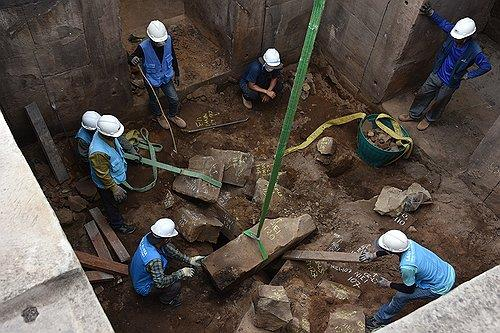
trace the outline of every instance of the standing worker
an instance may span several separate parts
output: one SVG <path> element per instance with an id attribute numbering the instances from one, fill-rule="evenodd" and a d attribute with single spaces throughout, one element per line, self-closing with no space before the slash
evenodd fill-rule
<path id="1" fill-rule="evenodd" d="M 473 38 L 476 29 L 475 22 L 468 17 L 459 20 L 455 25 L 442 18 L 431 6 L 428 1 L 420 8 L 420 13 L 429 17 L 445 32 L 449 35 L 436 57 L 432 72 L 417 93 L 409 111 L 409 115 L 400 115 L 399 120 L 404 122 L 421 120 L 416 128 L 422 131 L 428 128 L 430 124 L 438 120 L 451 98 L 454 92 L 459 88 L 461 81 L 475 78 L 484 74 L 491 70 L 491 65 L 478 44 Z M 475 70 L 467 71 L 475 63 L 479 68 Z M 428 110 L 429 104 L 434 102 Z"/>
<path id="2" fill-rule="evenodd" d="M 149 105 L 150 109 L 158 123 L 165 129 L 169 129 L 169 124 L 164 118 L 157 100 L 155 96 L 161 89 L 167 98 L 169 105 L 168 119 L 181 128 L 186 128 L 186 122 L 178 116 L 179 112 L 179 99 L 174 84 L 179 86 L 179 68 L 173 45 L 172 39 L 163 23 L 157 20 L 150 22 L 147 31 L 148 38 L 141 42 L 130 57 L 132 65 L 141 65 L 144 73 L 148 82 L 144 82 L 149 95 Z M 150 88 L 150 83 L 155 92 Z"/>
<path id="3" fill-rule="evenodd" d="M 204 256 L 199 256 L 189 257 L 177 250 L 170 240 L 178 234 L 173 221 L 167 218 L 161 218 L 151 227 L 151 231 L 142 238 L 138 247 L 130 263 L 130 274 L 133 286 L 137 293 L 143 296 L 158 295 L 161 303 L 175 307 L 181 304 L 180 300 L 181 280 L 194 276 L 194 269 L 190 267 L 186 267 L 176 271 L 168 276 L 166 273 L 170 259 L 175 259 L 194 267 L 200 267 Z"/>
<path id="4" fill-rule="evenodd" d="M 111 115 L 102 115 L 97 123 L 97 131 L 94 135 L 89 148 L 89 157 L 91 168 L 91 177 L 97 188 L 104 206 L 107 218 L 110 225 L 114 230 L 124 234 L 129 234 L 135 231 L 135 227 L 125 224 L 117 204 L 123 201 L 127 198 L 126 191 L 119 185 L 126 181 L 127 162 L 126 162 L 123 149 L 118 139 L 124 133 L 124 127 L 117 118 Z"/>
<path id="5" fill-rule="evenodd" d="M 244 74 L 240 80 L 240 87 L 242 91 L 242 98 L 244 106 L 248 109 L 253 109 L 253 102 L 258 101 L 266 103 L 275 98 L 282 90 L 282 82 L 280 82 L 280 75 L 283 65 L 281 62 L 279 53 L 275 48 L 270 48 L 260 57 L 249 64 Z"/>
<path id="6" fill-rule="evenodd" d="M 399 313 L 407 303 L 413 300 L 428 299 L 433 300 L 449 292 L 452 288 L 455 282 L 455 272 L 452 266 L 440 258 L 434 253 L 412 240 L 409 240 L 404 233 L 398 230 L 390 230 L 384 234 L 378 239 L 377 244 L 378 251 L 374 253 L 366 252 L 362 253 L 360 257 L 360 262 L 369 262 L 381 256 L 392 254 L 399 256 L 399 265 L 403 283 L 395 283 L 381 277 L 378 283 L 381 287 L 395 289 L 396 293 L 390 302 L 383 305 L 373 317 L 366 318 L 366 328 L 371 330 L 389 323 L 393 317 Z"/>

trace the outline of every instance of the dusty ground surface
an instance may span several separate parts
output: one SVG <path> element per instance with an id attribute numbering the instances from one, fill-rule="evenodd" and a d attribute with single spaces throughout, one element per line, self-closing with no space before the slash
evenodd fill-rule
<path id="1" fill-rule="evenodd" d="M 315 248 L 355 251 L 371 242 L 384 231 L 396 227 L 406 231 L 412 223 L 409 236 L 437 253 L 455 267 L 459 284 L 498 264 L 500 250 L 498 243 L 498 218 L 472 195 L 464 184 L 446 171 L 438 167 L 417 149 L 410 158 L 381 169 L 370 168 L 355 155 L 357 123 L 330 128 L 323 134 L 334 137 L 336 150 L 332 163 L 326 166 L 317 161 L 315 143 L 304 150 L 285 157 L 280 184 L 292 192 L 292 199 L 273 207 L 270 216 L 286 216 L 307 213 L 314 217 L 319 231 L 303 243 Z M 197 98 L 183 101 L 182 114 L 190 129 L 250 116 L 248 123 L 222 129 L 190 134 L 175 130 L 180 154 L 171 155 L 170 134 L 149 121 L 128 122 L 126 129 L 145 127 L 150 131 L 150 140 L 164 144 L 165 149 L 159 154 L 159 160 L 186 168 L 189 157 L 207 152 L 210 147 L 239 150 L 251 153 L 255 156 L 255 173 L 264 176 L 269 173 L 285 112 L 288 94 L 269 105 L 257 106 L 253 112 L 243 108 L 237 86 L 232 83 L 204 89 Z M 262 274 L 243 283 L 238 289 L 223 295 L 216 292 L 208 277 L 200 270 L 194 278 L 185 282 L 182 293 L 183 305 L 175 311 L 161 305 L 156 299 L 140 297 L 134 293 L 128 277 L 104 285 L 104 290 L 98 296 L 115 329 L 128 332 L 143 331 L 146 326 L 150 331 L 201 332 L 233 332 L 247 310 L 252 293 L 259 283 L 268 283 L 283 262 L 276 262 Z M 314 290 L 321 280 L 327 279 L 362 289 L 362 294 L 355 303 L 369 315 L 393 293 L 387 290 L 382 290 L 371 282 L 374 272 L 399 281 L 396 258 L 388 258 L 372 264 L 342 265 L 295 264 L 291 273 L 278 273 L 279 281 L 286 285 L 305 284 L 300 290 L 309 297 L 305 305 L 313 332 L 321 332 L 327 327 L 328 313 L 337 306 L 324 301 Z M 328 119 L 368 109 L 338 89 L 314 69 L 314 79 L 318 92 L 300 103 L 290 141 L 291 145 L 300 143 L 319 125 Z M 176 204 L 168 210 L 163 205 L 166 192 L 170 190 L 174 175 L 160 171 L 158 186 L 146 193 L 131 193 L 122 208 L 126 221 L 138 227 L 133 235 L 119 237 L 132 254 L 140 240 L 157 218 L 171 215 L 187 198 L 176 197 Z M 418 182 L 432 193 L 435 203 L 418 209 L 408 224 L 399 227 L 390 217 L 381 217 L 372 211 L 374 202 L 369 200 L 380 192 L 383 186 L 389 185 L 405 189 L 413 182 Z M 73 178 L 59 187 L 52 178 L 41 151 L 35 146 L 26 149 L 25 153 L 56 213 L 68 206 L 67 197 L 77 194 L 73 183 L 86 175 L 86 170 L 79 165 L 66 141 L 59 138 L 58 145 Z M 260 207 L 252 202 L 247 191 L 225 185 L 224 190 L 230 196 L 228 209 L 238 219 L 249 226 L 256 222 Z M 82 225 L 91 219 L 87 210 L 72 215 L 62 226 L 75 249 L 95 253 Z M 173 242 L 188 254 L 210 254 L 217 246 L 185 242 L 180 236 Z M 132 164 L 128 173 L 130 182 L 140 185 L 149 179 L 149 170 Z M 97 202 L 88 202 L 88 208 L 101 205 Z M 414 309 L 419 303 L 408 307 L 407 311 Z M 174 263 L 172 270 L 181 267 Z"/>

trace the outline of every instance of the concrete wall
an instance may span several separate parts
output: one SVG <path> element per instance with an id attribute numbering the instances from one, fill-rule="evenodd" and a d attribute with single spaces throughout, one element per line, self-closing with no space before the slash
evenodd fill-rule
<path id="1" fill-rule="evenodd" d="M 49 103 L 54 102 L 66 127 L 70 130 L 76 129 L 82 113 L 87 109 L 95 109 L 103 113 L 112 113 L 120 116 L 124 109 L 120 109 L 130 101 L 128 71 L 125 54 L 121 44 L 121 28 L 119 18 L 118 0 L 101 1 L 94 0 L 2 0 L 0 5 L 0 78 L 2 85 L 0 92 L 0 103 L 4 110 L 6 118 L 18 141 L 24 143 L 35 141 L 34 135 L 23 107 L 33 101 L 37 102 L 52 133 L 60 132 L 61 128 Z"/>
<path id="2" fill-rule="evenodd" d="M 500 43 L 500 0 L 496 0 L 492 10 L 491 12 L 491 16 L 487 26 L 485 32 L 489 37 L 498 43 Z"/>

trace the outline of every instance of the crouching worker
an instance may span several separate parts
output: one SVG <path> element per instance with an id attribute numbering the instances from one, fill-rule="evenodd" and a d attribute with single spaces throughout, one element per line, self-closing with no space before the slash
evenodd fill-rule
<path id="1" fill-rule="evenodd" d="M 124 133 L 124 127 L 117 118 L 111 115 L 102 115 L 97 123 L 97 131 L 94 135 L 91 143 L 89 147 L 89 158 L 91 169 L 91 177 L 99 192 L 105 211 L 108 222 L 113 229 L 121 233 L 129 234 L 135 231 L 135 227 L 125 224 L 122 216 L 119 210 L 118 204 L 127 198 L 127 192 L 119 185 L 126 181 L 127 162 L 126 162 L 123 149 L 118 139 Z"/>
<path id="2" fill-rule="evenodd" d="M 181 280 L 194 276 L 194 269 L 190 267 L 186 267 L 174 272 L 169 275 L 166 272 L 169 264 L 169 260 L 174 259 L 194 267 L 200 267 L 203 256 L 199 256 L 189 257 L 179 251 L 170 243 L 170 239 L 178 235 L 174 222 L 170 219 L 166 218 L 161 218 L 151 227 L 151 231 L 142 238 L 138 247 L 130 263 L 130 274 L 134 289 L 139 294 L 143 296 L 158 295 L 161 303 L 175 307 L 181 304 L 180 298 Z"/>
<path id="3" fill-rule="evenodd" d="M 360 257 L 360 261 L 364 262 L 368 262 L 384 255 L 393 254 L 399 257 L 399 265 L 403 283 L 395 283 L 381 277 L 378 283 L 380 287 L 396 289 L 396 293 L 389 303 L 383 305 L 373 317 L 366 318 L 366 328 L 370 330 L 380 327 L 389 323 L 403 308 L 409 301 L 425 299 L 433 300 L 449 292 L 452 288 L 455 282 L 455 272 L 452 266 L 448 263 L 444 261 L 434 253 L 414 241 L 408 239 L 404 233 L 398 230 L 390 230 L 381 236 L 377 242 L 378 251 L 375 253 L 364 252 Z"/>
<path id="4" fill-rule="evenodd" d="M 266 103 L 276 98 L 277 94 L 282 91 L 282 82 L 280 82 L 280 75 L 283 64 L 281 63 L 280 56 L 277 50 L 273 48 L 271 48 L 266 51 L 264 55 L 249 64 L 244 74 L 240 80 L 240 87 L 242 91 L 242 97 L 244 106 L 248 109 L 253 109 L 253 102 L 259 101 Z"/>

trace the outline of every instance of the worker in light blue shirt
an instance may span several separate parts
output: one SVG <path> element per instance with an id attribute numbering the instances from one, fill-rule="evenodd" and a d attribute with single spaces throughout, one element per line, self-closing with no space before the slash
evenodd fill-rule
<path id="1" fill-rule="evenodd" d="M 476 29 L 475 22 L 469 18 L 460 19 L 456 24 L 450 23 L 433 10 L 429 2 L 426 2 L 420 10 L 421 14 L 430 17 L 448 36 L 435 60 L 432 72 L 417 93 L 408 114 L 398 116 L 399 120 L 404 122 L 421 120 L 416 128 L 422 131 L 427 129 L 429 125 L 439 119 L 443 111 L 451 99 L 454 92 L 459 88 L 461 81 L 475 78 L 484 74 L 491 70 L 491 64 L 479 45 L 473 38 Z M 467 71 L 473 65 L 477 66 L 477 70 Z M 432 101 L 435 102 L 429 107 Z"/>
<path id="2" fill-rule="evenodd" d="M 397 291 L 389 303 L 385 304 L 378 310 L 374 316 L 367 318 L 366 323 L 366 328 L 371 330 L 389 323 L 403 308 L 410 301 L 423 299 L 432 300 L 437 298 L 447 293 L 452 289 L 455 282 L 455 271 L 453 267 L 434 253 L 416 242 L 408 239 L 404 233 L 398 230 L 390 230 L 381 236 L 377 241 L 376 246 L 378 251 L 374 253 L 368 252 L 361 253 L 360 262 L 369 262 L 381 256 L 392 254 L 399 256 L 399 267 L 403 283 L 394 283 L 382 277 L 376 282 L 382 287 L 395 289 Z"/>

